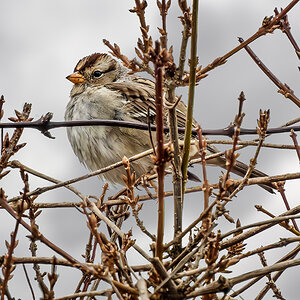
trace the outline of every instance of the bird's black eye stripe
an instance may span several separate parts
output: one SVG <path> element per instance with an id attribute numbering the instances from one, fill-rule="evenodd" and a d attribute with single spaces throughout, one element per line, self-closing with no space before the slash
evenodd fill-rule
<path id="1" fill-rule="evenodd" d="M 93 76 L 96 78 L 99 78 L 103 73 L 101 71 L 97 70 L 93 72 Z"/>

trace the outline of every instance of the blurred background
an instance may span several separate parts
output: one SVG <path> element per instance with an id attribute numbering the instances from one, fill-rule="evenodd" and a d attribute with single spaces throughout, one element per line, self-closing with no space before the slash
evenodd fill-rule
<path id="1" fill-rule="evenodd" d="M 0 1 L 0 8 L 0 92 L 5 98 L 3 123 L 14 114 L 14 109 L 21 110 L 25 102 L 32 103 L 32 118 L 37 119 L 48 112 L 53 112 L 53 121 L 62 121 L 72 84 L 64 78 L 71 73 L 79 59 L 95 52 L 107 52 L 108 48 L 101 42 L 104 38 L 119 45 L 122 52 L 130 58 L 135 56 L 134 48 L 140 34 L 138 17 L 128 11 L 135 5 L 133 1 L 112 0 L 108 1 L 80 0 L 28 0 L 24 1 Z M 224 128 L 232 121 L 238 109 L 238 96 L 243 90 L 247 100 L 244 104 L 245 119 L 242 127 L 255 128 L 259 109 L 271 109 L 270 127 L 276 127 L 299 116 L 299 109 L 289 100 L 277 93 L 277 88 L 258 68 L 243 49 L 228 60 L 226 64 L 210 72 L 208 77 L 198 84 L 195 102 L 195 119 L 206 129 Z M 238 45 L 237 37 L 248 38 L 259 28 L 264 17 L 273 15 L 274 7 L 284 7 L 291 1 L 200 0 L 198 50 L 200 64 L 205 66 Z M 34 169 L 60 180 L 66 180 L 88 173 L 87 169 L 79 163 L 68 142 L 65 128 L 50 131 L 55 139 L 48 139 L 36 130 L 26 129 L 20 141 L 28 144 L 13 158 Z M 83 255 L 88 237 L 85 216 L 74 209 L 46 209 L 38 219 L 41 232 L 48 238 L 78 259 Z M 280 30 L 257 40 L 250 46 L 262 60 L 281 81 L 288 84 L 299 97 L 299 62 L 291 44 Z M 247 187 L 228 206 L 233 219 L 241 218 L 242 225 L 265 219 L 265 216 L 256 212 L 254 205 L 259 204 L 276 215 L 286 211 L 280 196 L 269 194 L 259 187 Z M 299 171 L 299 165 L 295 151 L 263 148 L 256 167 L 270 175 Z M 167 20 L 168 34 L 168 45 L 174 45 L 174 55 L 177 62 L 180 44 L 182 27 L 178 17 L 181 13 L 175 0 L 171 6 Z M 81 272 L 61 266 L 58 271 L 60 275 L 56 288 L 56 297 L 73 293 L 81 276 Z M 298 278 L 299 266 L 285 271 L 278 284 L 285 299 L 295 299 Z M 14 273 L 14 277 L 8 284 L 13 297 L 24 299 L 32 298 L 22 269 L 19 265 Z M 201 192 L 187 197 L 184 206 L 184 227 L 200 214 L 203 207 Z M 247 241 L 247 251 L 289 235 L 280 228 L 272 229 Z M 0 183 L 9 198 L 17 195 L 24 187 L 17 170 L 13 170 Z M 159 37 L 157 27 L 161 27 L 161 19 L 155 1 L 148 1 L 146 15 L 153 41 Z M 44 194 L 37 199 L 41 202 L 80 201 L 73 193 L 62 188 Z M 0 211 L 1 224 L 0 237 L 0 253 L 6 253 L 4 239 L 9 240 L 9 234 L 13 230 L 15 222 L 5 211 Z M 104 182 L 96 177 L 73 185 L 85 195 L 100 195 Z M 140 215 L 151 232 L 156 233 L 156 201 L 147 201 Z M 227 277 L 235 276 L 246 270 L 250 271 L 262 267 L 257 256 L 236 267 L 232 267 L 233 274 L 226 274 Z M 298 204 L 299 180 L 286 182 L 286 192 L 291 207 Z M 30 256 L 26 230 L 20 229 L 18 236 L 20 243 L 15 252 L 15 256 Z M 166 241 L 170 240 L 173 234 L 172 199 L 166 198 Z M 294 36 L 299 42 L 300 32 L 299 17 L 300 9 L 299 4 L 288 15 Z M 150 242 L 129 219 L 124 225 L 123 232 L 132 227 L 138 244 L 144 246 Z M 273 263 L 295 246 L 289 246 L 278 251 L 273 250 L 266 255 L 269 264 Z M 292 144 L 289 134 L 281 134 L 267 138 L 269 143 Z M 244 294 L 245 299 L 253 299 L 267 280 L 263 278 L 256 288 L 250 289 Z M 240 160 L 248 163 L 256 150 L 253 146 L 240 152 Z M 31 190 L 50 183 L 29 175 Z M 211 167 L 209 171 L 210 183 L 216 182 L 221 173 L 220 169 Z M 221 218 L 218 226 L 224 233 L 234 226 Z M 51 256 L 56 255 L 39 244 L 38 256 Z M 146 263 L 133 252 L 128 252 L 132 264 Z M 111 185 L 107 195 L 113 195 L 121 187 Z M 176 92 L 186 100 L 186 88 L 181 88 Z M 201 168 L 195 167 L 192 171 L 201 177 Z M 171 189 L 171 177 L 166 184 L 166 191 Z M 31 266 L 26 266 L 30 276 L 34 276 Z M 49 272 L 50 266 L 42 266 L 42 271 Z"/>

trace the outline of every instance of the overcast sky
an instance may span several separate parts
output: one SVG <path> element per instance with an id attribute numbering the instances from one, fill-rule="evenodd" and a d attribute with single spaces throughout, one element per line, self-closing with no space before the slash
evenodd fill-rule
<path id="1" fill-rule="evenodd" d="M 36 119 L 48 112 L 53 112 L 55 121 L 62 121 L 72 84 L 64 78 L 71 73 L 79 59 L 95 52 L 107 52 L 108 48 L 101 43 L 103 38 L 119 45 L 123 53 L 130 58 L 135 57 L 134 48 L 140 35 L 138 18 L 127 10 L 134 6 L 134 1 L 112 0 L 108 1 L 80 0 L 29 0 L 25 1 L 0 1 L 0 93 L 6 97 L 4 121 L 13 114 L 14 109 L 21 110 L 24 102 L 32 102 L 32 116 Z M 277 93 L 277 88 L 257 67 L 245 51 L 240 51 L 223 66 L 211 72 L 207 78 L 200 82 L 197 90 L 194 116 L 203 127 L 214 129 L 226 127 L 233 119 L 238 107 L 236 99 L 243 89 L 247 100 L 244 104 L 245 118 L 243 127 L 255 128 L 259 109 L 271 109 L 271 127 L 276 127 L 299 116 L 299 110 L 294 104 Z M 264 17 L 272 15 L 275 7 L 284 7 L 291 1 L 257 0 L 204 0 L 200 2 L 198 52 L 200 64 L 205 66 L 238 45 L 237 37 L 247 38 L 259 28 Z M 51 140 L 31 129 L 26 129 L 21 141 L 28 144 L 14 157 L 34 169 L 60 180 L 66 180 L 89 172 L 78 161 L 67 140 L 65 129 L 61 128 L 51 131 L 55 139 Z M 44 211 L 39 220 L 42 232 L 65 250 L 71 252 L 78 260 L 84 251 L 87 233 L 84 216 L 73 210 L 62 209 Z M 271 70 L 294 90 L 296 95 L 300 95 L 298 66 L 299 62 L 290 43 L 280 31 L 255 41 L 251 47 Z M 238 200 L 229 206 L 233 218 L 241 217 L 243 224 L 265 219 L 255 212 L 254 205 L 259 203 L 276 215 L 282 213 L 285 209 L 279 196 L 273 196 L 258 188 L 252 187 L 242 192 Z M 263 149 L 258 161 L 258 168 L 271 175 L 300 171 L 295 152 Z M 178 56 L 182 28 L 178 17 L 180 13 L 177 7 L 177 1 L 173 1 L 168 18 L 169 45 L 174 45 L 174 57 Z M 278 283 L 285 299 L 294 299 L 297 279 L 293 274 L 299 274 L 299 267 L 286 271 Z M 30 299 L 29 289 L 19 266 L 9 288 L 15 298 Z M 158 38 L 157 27 L 161 27 L 160 17 L 154 1 L 149 0 L 146 15 L 153 39 Z M 15 170 L 0 183 L 9 197 L 14 197 L 23 186 Z M 0 250 L 5 253 L 4 239 L 9 239 L 9 233 L 14 229 L 14 223 L 7 213 L 1 211 Z M 100 195 L 103 183 L 97 177 L 76 185 L 84 195 Z M 202 210 L 202 193 L 192 196 L 193 204 L 185 203 L 185 225 Z M 44 202 L 78 201 L 72 193 L 62 189 L 44 195 L 38 199 Z M 248 243 L 248 251 L 267 242 L 274 242 L 287 234 L 283 230 L 272 231 Z M 288 16 L 295 39 L 300 41 L 300 27 L 299 23 L 300 9 L 298 4 Z M 291 206 L 298 205 L 299 180 L 286 184 L 287 194 Z M 154 233 L 156 219 L 146 211 L 156 212 L 156 201 L 146 204 L 142 216 Z M 56 297 L 74 291 L 76 283 L 70 279 L 67 284 L 63 276 L 57 286 Z M 22 239 L 27 233 L 20 229 L 20 245 L 16 250 L 16 256 L 29 255 L 27 239 Z M 291 143 L 287 134 L 270 137 L 268 142 Z M 30 175 L 31 189 L 50 184 Z M 256 148 L 250 148 L 241 153 L 241 160 L 248 162 Z M 172 218 L 170 213 L 166 221 L 166 237 L 172 237 Z M 221 173 L 218 168 L 210 168 L 210 181 L 214 182 Z M 252 299 L 260 289 L 250 289 L 245 295 L 245 299 Z M 136 230 L 139 244 L 150 242 Z M 47 249 L 40 247 L 38 255 L 53 256 Z M 278 253 L 268 257 L 270 264 L 280 257 Z M 259 258 L 252 260 L 253 268 L 260 267 Z M 75 274 L 63 269 L 60 276 Z M 171 198 L 167 202 L 167 210 L 172 211 Z M 109 193 L 114 194 L 118 188 L 111 187 Z M 230 226 L 225 222 L 220 220 L 220 226 Z M 179 89 L 178 94 L 186 95 L 186 91 Z M 124 231 L 133 225 L 129 222 Z M 239 270 L 232 268 L 237 276 Z M 200 169 L 195 168 L 201 177 Z M 292 247 L 282 250 L 287 252 Z M 76 278 L 81 278 L 78 271 Z"/>

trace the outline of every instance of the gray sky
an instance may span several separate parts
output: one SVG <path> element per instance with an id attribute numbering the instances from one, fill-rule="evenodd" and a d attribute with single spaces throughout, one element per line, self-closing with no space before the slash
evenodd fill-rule
<path id="1" fill-rule="evenodd" d="M 63 121 L 65 107 L 68 101 L 71 84 L 64 78 L 71 73 L 78 59 L 95 52 L 108 52 L 102 41 L 103 37 L 119 45 L 123 53 L 132 59 L 137 39 L 140 35 L 137 16 L 127 11 L 134 6 L 134 1 L 56 0 L 28 0 L 24 1 L 0 1 L 0 36 L 1 40 L 0 59 L 0 93 L 6 97 L 4 121 L 13 114 L 14 109 L 21 110 L 24 102 L 32 102 L 32 116 L 36 119 L 49 111 L 54 113 L 54 121 Z M 243 127 L 255 128 L 259 109 L 271 109 L 271 127 L 275 127 L 299 116 L 299 109 L 277 92 L 277 88 L 257 67 L 244 50 L 240 51 L 223 66 L 211 72 L 208 77 L 199 83 L 195 106 L 195 117 L 203 128 L 224 128 L 234 119 L 238 105 L 236 100 L 242 89 L 247 99 L 243 106 L 246 114 Z M 272 15 L 274 7 L 285 7 L 290 1 L 200 0 L 198 52 L 200 63 L 204 66 L 226 53 L 238 44 L 237 37 L 247 38 L 257 30 L 263 18 Z M 27 129 L 22 138 L 22 142 L 27 142 L 27 146 L 14 157 L 34 169 L 58 179 L 65 180 L 88 173 L 73 154 L 66 137 L 65 129 L 52 130 L 55 140 L 48 139 L 37 132 Z M 85 218 L 73 209 L 46 210 L 39 218 L 41 231 L 65 250 L 70 252 L 79 260 L 87 240 Z M 251 46 L 268 67 L 299 96 L 299 63 L 291 45 L 280 31 L 255 41 Z M 242 192 L 229 206 L 233 218 L 241 217 L 243 224 L 261 220 L 265 217 L 255 212 L 254 205 L 259 203 L 277 215 L 285 210 L 279 195 L 273 196 L 258 188 L 252 187 Z M 271 175 L 299 171 L 299 166 L 295 152 L 263 149 L 258 161 L 258 168 Z M 178 57 L 179 45 L 182 29 L 178 17 L 177 1 L 173 1 L 168 19 L 169 45 L 174 44 L 174 56 Z M 299 276 L 299 267 L 286 271 L 278 283 L 285 298 L 294 300 L 296 284 L 296 271 Z M 19 266 L 9 287 L 16 298 L 30 299 L 29 289 Z M 202 194 L 196 194 L 185 203 L 185 225 L 202 210 Z M 248 242 L 248 251 L 264 243 L 277 241 L 281 237 L 287 236 L 286 232 L 274 229 Z M 161 26 L 160 17 L 155 5 L 156 1 L 149 0 L 146 18 L 154 39 L 158 37 L 156 28 Z M 1 185 L 9 197 L 15 196 L 17 191 L 23 187 L 16 171 L 12 171 L 10 175 L 2 180 Z M 44 202 L 78 201 L 72 193 L 61 189 L 44 195 L 38 199 Z M 57 286 L 56 296 L 61 296 L 76 289 L 74 282 L 63 279 L 77 272 L 65 269 L 61 270 L 61 278 Z M 83 194 L 100 195 L 103 183 L 97 177 L 76 185 Z M 155 232 L 155 220 L 156 202 L 146 204 L 141 215 L 147 225 Z M 1 211 L 2 228 L 0 232 L 0 241 L 7 239 L 14 226 L 12 219 Z M 294 37 L 299 40 L 300 34 L 299 17 L 300 9 L 298 4 L 289 15 Z M 298 204 L 298 181 L 286 183 L 287 196 L 292 207 Z M 29 255 L 27 239 L 22 239 L 27 233 L 20 229 L 20 245 L 16 250 L 16 256 Z M 166 240 L 172 236 L 172 213 L 166 216 Z M 268 142 L 291 143 L 287 134 L 268 138 Z M 49 183 L 30 176 L 31 190 Z M 241 160 L 248 162 L 256 149 L 250 148 L 241 153 Z M 210 182 L 216 181 L 221 171 L 215 168 L 209 168 Z M 135 230 L 138 243 L 142 245 L 150 241 Z M 55 254 L 41 246 L 37 255 L 51 256 Z M 275 251 L 267 257 L 270 264 L 280 257 L 280 253 Z M 245 295 L 245 299 L 251 299 L 259 289 L 250 289 Z M 259 258 L 251 260 L 251 270 L 260 266 Z M 218 223 L 222 229 L 231 227 L 221 219 Z M 243 267 L 233 267 L 233 276 L 239 274 Z M 172 199 L 167 199 L 167 211 L 172 211 Z M 129 222 L 124 226 L 124 231 L 135 224 Z M 187 91 L 180 89 L 177 93 L 185 96 Z M 5 244 L 1 242 L 0 249 L 4 254 Z M 109 193 L 115 193 L 117 188 L 111 187 Z M 201 169 L 196 167 L 195 172 L 200 174 Z M 31 266 L 27 267 L 31 275 Z"/>

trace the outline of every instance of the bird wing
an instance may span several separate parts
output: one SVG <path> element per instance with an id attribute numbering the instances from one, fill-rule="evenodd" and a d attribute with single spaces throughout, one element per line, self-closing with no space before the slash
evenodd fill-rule
<path id="1" fill-rule="evenodd" d="M 114 82 L 104 85 L 110 89 L 117 90 L 125 97 L 126 101 L 124 108 L 136 121 L 140 122 L 147 123 L 149 118 L 151 124 L 155 124 L 156 107 L 155 100 L 155 83 L 150 80 L 139 77 L 135 77 L 130 81 L 123 82 L 121 81 Z M 176 108 L 178 127 L 185 127 L 186 113 L 186 105 L 181 101 L 177 104 Z M 165 106 L 165 114 L 164 122 L 167 126 L 167 109 Z M 194 127 L 196 127 L 198 123 L 194 122 Z"/>

